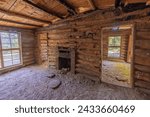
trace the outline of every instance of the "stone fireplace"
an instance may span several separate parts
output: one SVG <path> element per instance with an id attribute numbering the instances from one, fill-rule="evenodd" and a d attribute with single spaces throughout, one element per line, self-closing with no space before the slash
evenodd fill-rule
<path id="1" fill-rule="evenodd" d="M 64 68 L 67 69 L 73 73 L 75 73 L 75 50 L 73 48 L 65 47 L 58 47 L 58 51 L 57 54 L 58 52 L 57 59 L 57 69 L 60 70 Z"/>

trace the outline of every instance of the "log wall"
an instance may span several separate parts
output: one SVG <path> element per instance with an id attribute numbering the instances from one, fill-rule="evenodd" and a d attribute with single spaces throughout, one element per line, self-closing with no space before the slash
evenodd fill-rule
<path id="1" fill-rule="evenodd" d="M 23 62 L 23 66 L 27 66 L 28 65 L 36 63 L 35 62 L 35 52 L 34 54 L 35 45 L 34 32 L 29 32 L 25 31 L 27 32 L 21 32 L 21 36 L 22 46 L 22 52 Z"/>
<path id="2" fill-rule="evenodd" d="M 93 80 L 99 80 L 100 74 L 101 59 L 100 54 L 101 54 L 100 49 L 100 37 L 101 31 L 100 33 L 99 27 L 95 26 L 92 27 L 88 26 L 87 27 L 79 26 L 80 27 L 72 28 L 68 27 L 70 28 L 65 27 L 60 29 L 50 30 L 46 31 L 45 33 L 41 32 L 40 31 L 40 35 L 43 35 L 48 34 L 48 56 L 49 66 L 56 69 L 58 53 L 57 47 L 59 46 L 63 47 L 67 47 L 75 49 L 76 58 L 75 63 L 75 72 L 78 73 L 82 74 L 87 75 L 91 78 L 94 75 Z"/>
<path id="3" fill-rule="evenodd" d="M 39 64 L 43 64 L 48 65 L 47 61 L 48 63 L 48 54 L 47 56 L 48 50 L 48 34 L 46 33 L 42 33 L 40 34 L 36 34 L 36 41 L 37 39 L 36 44 L 37 42 L 35 51 L 36 55 L 36 62 Z"/>
<path id="4" fill-rule="evenodd" d="M 138 24 L 136 30 L 136 36 L 135 34 L 136 38 L 135 42 L 134 57 L 134 74 L 135 82 L 135 86 L 150 90 L 150 27 L 146 26 L 144 27 L 140 27 L 142 26 Z"/>
<path id="5" fill-rule="evenodd" d="M 30 65 L 35 63 L 35 57 L 34 53 L 35 55 L 34 51 L 35 45 L 34 31 L 30 30 L 20 29 L 16 28 L 12 28 L 0 27 L 0 31 L 9 31 L 13 32 L 11 31 L 16 31 L 21 33 L 21 40 L 22 44 L 21 42 L 22 48 L 22 56 L 23 64 L 18 66 L 6 69 L 0 70 L 0 74 L 10 71 L 12 71 L 12 70 L 20 68 L 24 66 Z"/>
<path id="6" fill-rule="evenodd" d="M 81 18 L 78 19 L 70 22 L 64 22 L 59 24 L 59 23 L 54 25 L 49 28 L 42 29 L 37 31 L 39 33 L 48 33 L 48 51 L 49 65 L 55 68 L 56 68 L 57 48 L 58 45 L 71 47 L 72 44 L 76 50 L 76 64 L 75 62 L 76 67 L 75 69 L 77 73 L 86 74 L 84 75 L 92 76 L 92 80 L 94 77 L 98 77 L 100 80 L 101 72 L 101 34 L 102 28 L 107 26 L 110 27 L 116 22 L 112 17 L 112 20 L 109 19 L 105 21 L 105 14 L 104 14 L 103 18 L 101 14 L 94 14 L 93 16 Z M 133 78 L 134 82 L 133 83 L 135 87 L 145 88 L 149 89 L 150 85 L 149 83 L 150 77 L 150 59 L 149 54 L 150 50 L 149 45 L 150 47 L 149 39 L 150 35 L 149 34 L 150 29 L 147 29 L 147 32 L 143 32 L 145 31 L 145 27 L 150 27 L 150 25 L 144 24 L 140 24 L 142 25 L 138 26 L 139 23 L 134 22 L 137 20 L 132 20 L 128 21 L 117 21 L 117 23 L 124 24 L 132 24 L 136 25 L 134 35 L 135 33 L 135 40 L 134 44 L 135 46 L 133 58 L 134 58 L 133 71 Z M 126 56 L 126 52 L 123 57 L 125 60 Z"/>

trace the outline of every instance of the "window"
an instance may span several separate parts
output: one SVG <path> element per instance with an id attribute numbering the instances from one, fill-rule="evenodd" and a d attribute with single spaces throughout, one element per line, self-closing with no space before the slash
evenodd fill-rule
<path id="1" fill-rule="evenodd" d="M 0 56 L 1 54 L 0 61 L 0 68 L 4 68 L 16 65 L 21 64 L 21 53 L 20 42 L 19 35 L 20 34 L 16 33 L 0 32 Z"/>
<path id="2" fill-rule="evenodd" d="M 120 54 L 121 44 L 121 36 L 110 36 L 108 39 L 108 57 L 111 58 L 120 58 Z"/>

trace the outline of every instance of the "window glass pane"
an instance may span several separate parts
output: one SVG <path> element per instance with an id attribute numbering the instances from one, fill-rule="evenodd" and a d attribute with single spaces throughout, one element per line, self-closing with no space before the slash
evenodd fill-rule
<path id="1" fill-rule="evenodd" d="M 18 34 L 14 33 L 10 33 L 11 42 L 12 48 L 19 48 L 19 45 Z"/>
<path id="2" fill-rule="evenodd" d="M 4 61 L 4 67 L 12 66 L 12 64 L 13 66 L 12 61 Z"/>
<path id="3" fill-rule="evenodd" d="M 9 33 L 1 33 L 1 39 L 2 45 L 2 49 L 7 49 L 11 48 L 10 40 L 9 37 Z"/>
<path id="4" fill-rule="evenodd" d="M 7 67 L 13 65 L 20 64 L 21 63 L 20 59 L 20 55 L 19 50 L 11 50 L 13 51 L 9 50 L 7 51 L 3 51 L 3 55 L 4 67 Z"/>
<path id="5" fill-rule="evenodd" d="M 4 43 L 9 43 L 10 45 L 10 42 L 9 38 L 1 38 L 1 42 Z"/>
<path id="6" fill-rule="evenodd" d="M 18 42 L 19 44 L 18 39 L 11 39 L 11 43 L 15 43 L 18 44 Z"/>
<path id="7" fill-rule="evenodd" d="M 13 50 L 12 53 L 13 60 L 19 60 L 20 58 L 19 50 Z"/>
<path id="8" fill-rule="evenodd" d="M 18 39 L 18 34 L 16 33 L 10 33 L 11 40 L 12 39 Z"/>
<path id="9" fill-rule="evenodd" d="M 109 47 L 108 53 L 108 57 L 119 58 L 120 56 L 120 47 L 114 47 L 116 48 L 112 47 Z"/>
<path id="10" fill-rule="evenodd" d="M 114 42 L 115 46 L 121 46 L 121 37 L 120 36 L 116 36 L 114 40 L 116 40 Z"/>
<path id="11" fill-rule="evenodd" d="M 11 51 L 3 51 L 3 61 L 8 61 L 12 60 Z"/>
<path id="12" fill-rule="evenodd" d="M 121 46 L 120 48 L 121 44 L 121 36 L 111 36 L 110 38 L 109 36 L 108 43 L 108 57 L 115 58 L 119 58 L 120 56 L 120 50 Z"/>
<path id="13" fill-rule="evenodd" d="M 5 39 L 9 39 L 9 33 L 3 32 L 1 32 L 1 38 Z"/>
<path id="14" fill-rule="evenodd" d="M 120 46 L 121 44 L 121 36 L 117 36 L 113 37 L 109 37 L 109 46 Z"/>
<path id="15" fill-rule="evenodd" d="M 20 64 L 21 63 L 20 60 L 13 60 L 13 65 Z"/>
<path id="16" fill-rule="evenodd" d="M 12 48 L 19 48 L 19 44 L 17 43 L 11 43 Z"/>
<path id="17" fill-rule="evenodd" d="M 2 43 L 2 49 L 10 49 L 11 47 L 10 43 Z"/>
<path id="18" fill-rule="evenodd" d="M 9 51 L 3 51 L 3 57 L 4 67 L 7 67 L 12 65 L 12 61 L 11 50 Z"/>

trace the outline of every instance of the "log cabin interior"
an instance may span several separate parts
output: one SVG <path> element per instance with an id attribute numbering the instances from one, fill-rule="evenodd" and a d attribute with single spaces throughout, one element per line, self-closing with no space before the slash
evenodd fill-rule
<path id="1" fill-rule="evenodd" d="M 68 99 L 72 100 L 81 99 L 89 99 L 93 100 L 108 99 L 150 99 L 150 0 L 0 0 L 0 99 L 13 99 L 17 100 L 21 99 L 32 100 L 48 100 L 57 99 L 61 100 Z"/>

